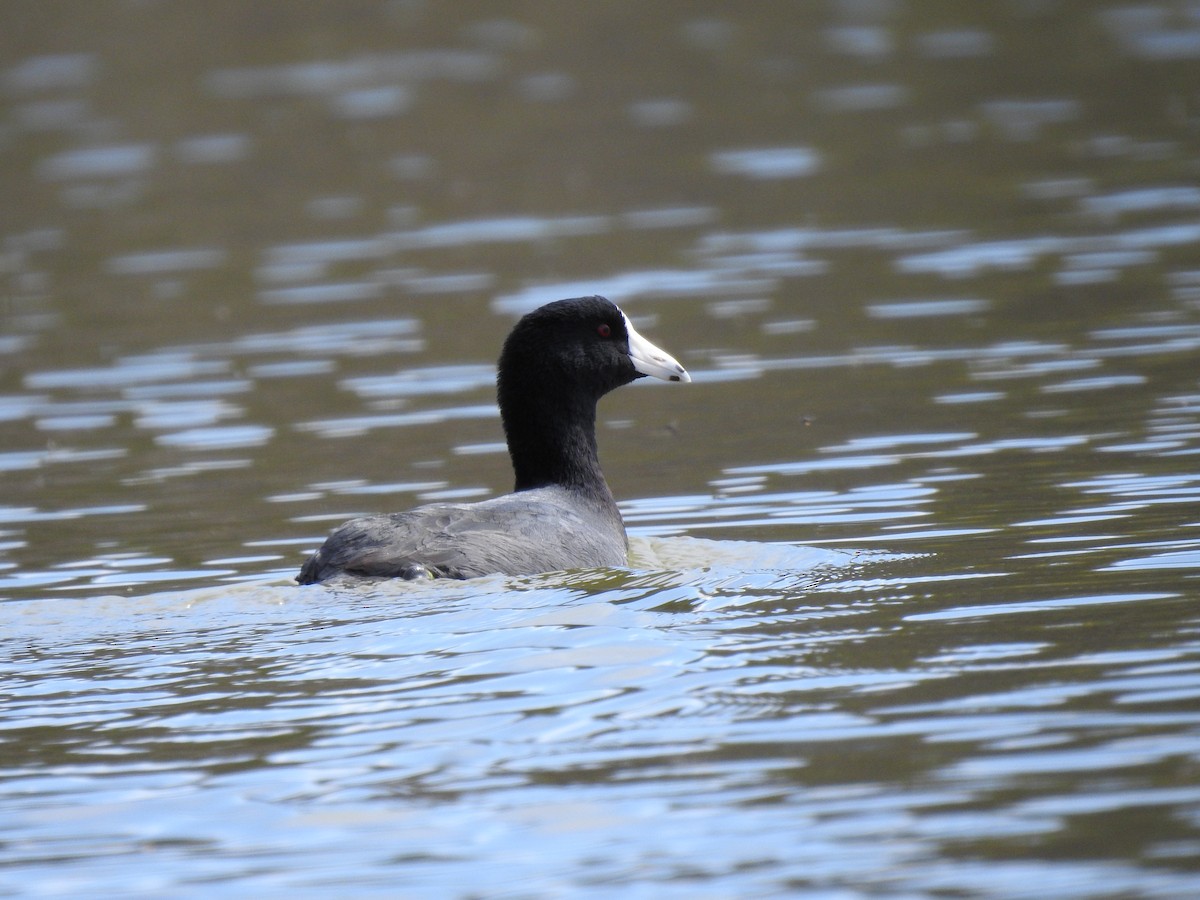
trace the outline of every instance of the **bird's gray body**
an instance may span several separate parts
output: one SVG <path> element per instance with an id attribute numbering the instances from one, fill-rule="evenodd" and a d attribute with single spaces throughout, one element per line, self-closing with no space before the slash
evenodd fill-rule
<path id="1" fill-rule="evenodd" d="M 518 575 L 586 567 L 621 566 L 627 563 L 627 543 L 623 525 L 612 501 L 593 498 L 567 487 L 551 486 L 502 495 L 479 503 L 449 503 L 426 505 L 403 513 L 369 516 L 350 520 L 337 529 L 323 548 L 307 561 L 298 579 L 302 584 L 323 581 L 337 574 L 372 577 L 407 577 L 470 578 L 493 573 Z"/>

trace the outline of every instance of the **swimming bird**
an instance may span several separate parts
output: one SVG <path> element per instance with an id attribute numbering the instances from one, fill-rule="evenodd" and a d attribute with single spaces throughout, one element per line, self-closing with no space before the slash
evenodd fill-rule
<path id="1" fill-rule="evenodd" d="M 296 580 L 305 585 L 339 576 L 463 579 L 497 573 L 513 575 L 627 564 L 627 539 L 624 523 L 599 464 L 595 428 L 597 402 L 608 392 L 644 376 L 689 383 L 690 376 L 677 360 L 641 336 L 621 309 L 606 298 L 595 296 L 551 302 L 523 316 L 506 339 L 498 363 L 497 398 L 516 483 L 512 493 L 475 503 L 436 503 L 401 513 L 354 518 L 337 528 L 302 568 Z"/>

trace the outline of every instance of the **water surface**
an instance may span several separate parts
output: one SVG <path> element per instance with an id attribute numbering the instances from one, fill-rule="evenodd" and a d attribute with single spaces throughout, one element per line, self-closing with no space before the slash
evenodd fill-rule
<path id="1" fill-rule="evenodd" d="M 686 3 L 593 8 L 378 2 L 300 6 L 59 3 L 0 28 L 0 320 L 0 659 L 0 889 L 12 895 L 779 896 L 1189 897 L 1200 891 L 1200 616 L 1195 612 L 1200 553 L 1200 196 L 1196 184 L 1200 12 L 1192 2 L 908 4 L 867 1 L 705 13 Z M 601 457 L 633 538 L 628 568 L 452 583 L 296 587 L 290 578 L 331 527 L 353 514 L 504 493 L 511 479 L 492 393 L 494 356 L 516 316 L 550 299 L 603 292 L 694 373 L 693 385 L 634 384 L 601 404 Z"/>

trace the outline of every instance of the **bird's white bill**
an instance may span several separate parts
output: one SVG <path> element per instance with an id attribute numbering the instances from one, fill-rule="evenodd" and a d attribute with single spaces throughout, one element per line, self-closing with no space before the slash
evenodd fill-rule
<path id="1" fill-rule="evenodd" d="M 625 322 L 629 346 L 629 355 L 636 370 L 642 374 L 669 381 L 690 382 L 692 379 L 683 366 L 669 354 L 647 340 L 636 331 L 626 315 Z"/>

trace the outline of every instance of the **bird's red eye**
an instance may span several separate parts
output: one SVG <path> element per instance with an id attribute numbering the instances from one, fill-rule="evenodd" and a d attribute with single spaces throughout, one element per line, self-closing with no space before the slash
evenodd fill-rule
<path id="1" fill-rule="evenodd" d="M 597 330 L 598 335 L 603 338 L 607 338 L 611 336 L 612 330 L 610 326 L 606 323 L 602 323 L 598 325 Z"/>

